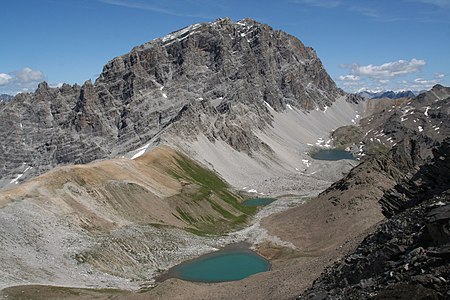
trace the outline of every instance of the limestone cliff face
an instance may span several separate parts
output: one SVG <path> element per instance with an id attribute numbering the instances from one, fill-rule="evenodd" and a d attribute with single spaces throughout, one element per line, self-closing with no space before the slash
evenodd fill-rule
<path id="1" fill-rule="evenodd" d="M 268 149 L 251 131 L 255 129 L 262 129 L 271 124 L 271 109 L 282 112 L 288 105 L 306 111 L 331 105 L 337 97 L 344 95 L 336 86 L 324 69 L 314 50 L 303 45 L 297 38 L 250 19 L 233 22 L 229 19 L 220 19 L 211 23 L 195 24 L 132 49 L 130 53 L 115 58 L 106 64 L 95 83 L 88 81 L 81 86 L 64 84 L 61 88 L 50 88 L 45 82 L 41 83 L 35 93 L 20 94 L 11 101 L 0 105 L 0 176 L 4 184 L 13 181 L 15 177 L 27 170 L 19 180 L 48 170 L 59 164 L 88 162 L 100 158 L 112 157 L 126 153 L 159 136 L 175 134 L 189 140 L 201 132 L 212 141 L 223 140 L 237 150 L 249 153 Z"/>

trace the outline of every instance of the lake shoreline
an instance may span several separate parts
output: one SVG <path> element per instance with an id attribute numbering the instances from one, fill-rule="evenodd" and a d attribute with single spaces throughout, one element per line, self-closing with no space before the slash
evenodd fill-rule
<path id="1" fill-rule="evenodd" d="M 229 281 L 233 281 L 235 280 L 213 281 L 201 281 L 185 279 L 181 274 L 181 269 L 185 266 L 187 266 L 197 261 L 218 257 L 225 254 L 235 253 L 246 253 L 250 255 L 254 255 L 263 260 L 268 264 L 267 271 L 271 271 L 271 264 L 270 260 L 266 258 L 257 252 L 251 249 L 252 245 L 251 243 L 244 241 L 240 242 L 225 245 L 216 251 L 205 254 L 185 261 L 165 271 L 161 274 L 155 277 L 155 283 L 161 283 L 167 280 L 172 278 L 176 278 L 181 280 L 197 282 L 212 283 L 224 282 Z"/>

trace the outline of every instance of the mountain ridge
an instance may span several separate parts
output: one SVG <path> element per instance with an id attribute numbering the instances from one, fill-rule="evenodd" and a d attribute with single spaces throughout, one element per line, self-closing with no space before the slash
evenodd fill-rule
<path id="1" fill-rule="evenodd" d="M 414 97 L 425 91 L 418 91 L 405 90 L 401 91 L 382 91 L 378 92 L 368 91 L 361 91 L 356 94 L 359 95 L 365 98 L 366 99 L 379 99 L 386 98 L 391 99 L 410 98 Z"/>
<path id="2" fill-rule="evenodd" d="M 234 149 L 250 154 L 254 151 L 270 156 L 272 151 L 252 132 L 270 129 L 273 113 L 280 113 L 293 108 L 303 111 L 325 110 L 346 93 L 338 89 L 324 69 L 314 50 L 304 46 L 297 38 L 250 19 L 245 19 L 235 23 L 228 19 L 221 19 L 214 22 L 194 25 L 132 49 L 130 53 L 116 57 L 106 64 L 98 79 L 93 84 L 89 79 L 81 86 L 64 84 L 59 88 L 50 88 L 46 82 L 42 82 L 34 93 L 19 94 L 0 110 L 0 122 L 3 155 L 0 159 L 0 174 L 2 185 L 9 185 L 17 175 L 22 174 L 20 181 L 51 169 L 55 166 L 72 163 L 84 163 L 99 159 L 130 155 L 129 153 L 147 144 L 151 147 L 181 135 L 187 140 L 195 140 L 198 135 L 205 135 L 210 142 L 224 141 Z M 199 119 L 197 110 L 202 112 Z"/>

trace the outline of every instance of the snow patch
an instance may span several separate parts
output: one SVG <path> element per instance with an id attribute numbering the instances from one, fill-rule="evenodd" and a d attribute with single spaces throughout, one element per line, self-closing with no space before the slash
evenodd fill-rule
<path id="1" fill-rule="evenodd" d="M 311 162 L 310 164 L 309 160 L 304 159 L 303 158 L 302 163 L 305 164 L 308 169 L 311 165 Z"/>
<path id="2" fill-rule="evenodd" d="M 162 92 L 162 96 L 165 98 L 167 98 L 167 94 L 163 93 Z"/>
<path id="3" fill-rule="evenodd" d="M 424 131 L 423 130 L 423 127 L 422 126 L 418 126 L 419 133 L 420 132 Z"/>
<path id="4" fill-rule="evenodd" d="M 150 143 L 149 143 L 144 146 L 136 150 L 137 151 L 139 151 L 136 154 L 135 153 L 131 159 L 135 159 L 141 156 L 145 153 L 147 149 L 150 145 Z"/>
<path id="5" fill-rule="evenodd" d="M 424 114 L 424 115 L 428 117 L 428 115 L 429 117 L 428 112 L 430 108 L 430 106 L 427 106 L 425 111 Z"/>
<path id="6" fill-rule="evenodd" d="M 264 103 L 269 109 L 274 110 L 270 105 L 270 104 L 265 101 L 264 102 Z"/>
<path id="7" fill-rule="evenodd" d="M 202 24 L 198 23 L 189 26 L 177 31 L 172 33 L 165 36 L 161 39 L 163 43 L 165 43 L 176 39 L 180 41 L 184 39 L 188 36 L 193 33 L 192 31 L 202 26 L 200 25 Z"/>
<path id="8" fill-rule="evenodd" d="M 14 179 L 10 181 L 10 184 L 18 184 L 18 180 L 29 170 L 33 168 L 29 166 L 23 171 L 23 173 L 17 175 L 15 179 L 14 177 Z"/>
<path id="9" fill-rule="evenodd" d="M 371 128 L 370 130 L 366 132 L 363 138 L 365 138 L 372 130 Z"/>

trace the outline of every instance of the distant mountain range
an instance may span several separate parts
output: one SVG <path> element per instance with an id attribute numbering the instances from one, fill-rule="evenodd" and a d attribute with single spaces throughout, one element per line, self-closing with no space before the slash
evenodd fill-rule
<path id="1" fill-rule="evenodd" d="M 4 94 L 0 94 L 0 101 L 6 101 L 4 102 L 10 101 L 13 97 L 12 95 Z"/>
<path id="2" fill-rule="evenodd" d="M 378 99 L 383 98 L 396 99 L 408 97 L 414 97 L 422 92 L 420 91 L 412 91 L 408 90 L 406 91 L 398 91 L 400 92 L 388 91 L 375 92 L 369 91 L 364 91 L 357 93 L 359 95 L 366 99 Z"/>

